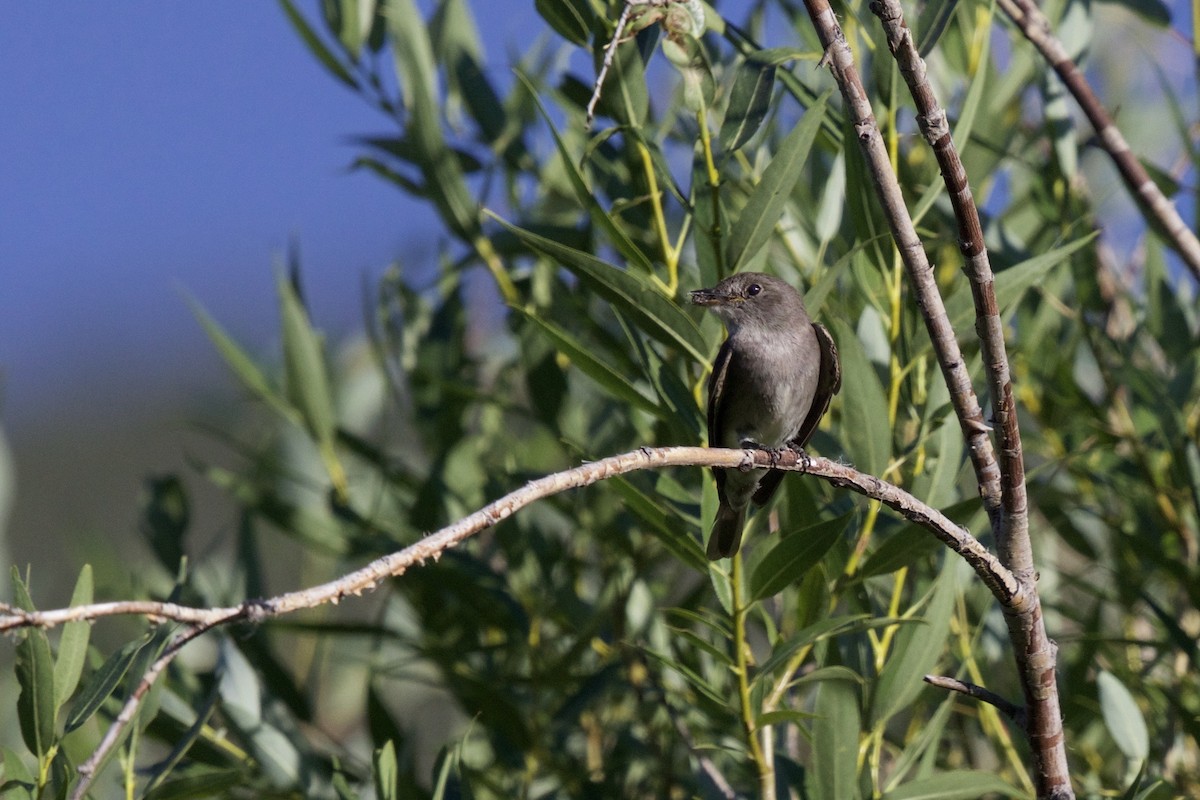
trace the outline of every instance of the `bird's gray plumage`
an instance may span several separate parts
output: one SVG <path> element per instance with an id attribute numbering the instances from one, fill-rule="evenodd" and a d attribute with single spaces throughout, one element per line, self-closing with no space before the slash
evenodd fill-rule
<path id="1" fill-rule="evenodd" d="M 833 339 L 824 327 L 811 321 L 799 293 L 784 280 L 761 273 L 740 273 L 727 278 L 710 289 L 692 291 L 692 302 L 713 309 L 723 320 L 729 333 L 715 360 L 709 382 L 708 415 L 709 446 L 719 447 L 804 448 L 840 386 L 840 367 Z M 706 552 L 710 560 L 733 556 L 739 548 L 748 504 L 764 505 L 775 492 L 784 473 L 778 470 L 757 469 L 746 471 L 714 468 L 720 503 Z"/>

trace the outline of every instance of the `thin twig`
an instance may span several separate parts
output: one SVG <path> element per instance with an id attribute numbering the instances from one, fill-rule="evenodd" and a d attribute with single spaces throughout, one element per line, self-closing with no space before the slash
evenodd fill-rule
<path id="1" fill-rule="evenodd" d="M 234 607 L 199 608 L 146 601 L 95 604 L 71 608 L 0 615 L 0 632 L 26 627 L 51 628 L 71 621 L 96 619 L 117 614 L 141 614 L 151 618 L 207 626 L 245 621 L 250 623 L 330 603 L 374 589 L 381 581 L 438 558 L 443 552 L 512 515 L 516 511 L 537 500 L 637 470 L 692 466 L 738 468 L 771 467 L 819 476 L 835 486 L 848 489 L 881 502 L 934 535 L 967 562 L 1005 608 L 1022 608 L 1027 603 L 1026 590 L 1011 572 L 968 531 L 898 486 L 828 459 L 790 452 L 690 447 L 642 448 L 540 478 L 404 549 L 382 557 L 353 572 L 327 583 L 267 599 L 253 599 Z"/>
<path id="2" fill-rule="evenodd" d="M 1101 146 L 1109 155 L 1130 192 L 1178 253 L 1196 280 L 1200 282 L 1200 240 L 1182 219 L 1172 201 L 1163 194 L 1134 154 L 1126 140 L 1078 67 L 1068 54 L 1061 41 L 1053 35 L 1049 21 L 1031 0 L 998 0 L 998 4 L 1051 65 L 1088 118 L 1097 133 Z"/>
<path id="3" fill-rule="evenodd" d="M 960 693 L 994 706 L 1002 713 L 1018 726 L 1024 729 L 1026 722 L 1024 709 L 1003 697 L 977 685 L 954 678 L 945 676 L 925 675 L 923 680 L 933 686 L 947 690 Z"/>
<path id="4" fill-rule="evenodd" d="M 779 452 L 688 447 L 644 448 L 537 479 L 476 512 L 402 550 L 383 557 L 334 581 L 265 600 L 252 600 L 235 607 L 204 609 L 148 602 L 105 603 L 51 611 L 11 613 L 0 618 L 0 631 L 26 627 L 50 627 L 74 620 L 93 619 L 118 613 L 140 613 L 159 620 L 171 619 L 192 623 L 177 636 L 142 678 L 98 746 L 79 770 L 81 780 L 70 797 L 83 798 L 101 763 L 133 719 L 141 701 L 167 665 L 187 643 L 214 627 L 239 621 L 256 621 L 338 601 L 349 595 L 358 595 L 431 559 L 436 561 L 443 552 L 505 519 L 536 500 L 636 470 L 676 466 L 724 467 L 746 470 L 760 466 L 812 474 L 881 502 L 930 532 L 967 561 L 1006 609 L 1026 606 L 1024 585 L 969 532 L 901 488 L 836 462 L 792 451 Z"/>
<path id="5" fill-rule="evenodd" d="M 952 137 L 945 110 L 939 104 L 927 77 L 926 66 L 917 49 L 898 0 L 875 0 L 869 7 L 882 23 L 889 47 L 908 86 L 917 109 L 917 121 L 937 160 L 958 225 L 958 244 L 963 256 L 975 306 L 976 324 L 992 406 L 992 421 L 997 437 L 1004 514 L 1001 526 L 995 530 L 999 555 L 1023 580 L 1033 577 L 1032 558 L 1013 557 L 1011 549 L 1028 551 L 1028 505 L 1024 474 L 1022 446 L 1012 388 L 1003 326 L 995 293 L 995 282 L 978 212 L 967 175 Z"/>
<path id="6" fill-rule="evenodd" d="M 633 0 L 627 0 L 616 26 L 612 37 L 606 46 L 603 62 L 595 82 L 592 95 L 586 108 L 586 126 L 589 130 L 593 124 L 595 108 L 601 96 L 602 87 L 613 61 L 617 47 L 621 41 L 624 29 L 635 5 L 639 5 Z"/>
<path id="7" fill-rule="evenodd" d="M 164 650 L 161 656 L 151 665 L 125 703 L 97 747 L 78 769 L 80 780 L 70 795 L 70 800 L 83 800 L 96 776 L 99 766 L 119 741 L 123 732 L 134 719 L 140 703 L 161 674 L 187 643 L 222 623 L 216 621 L 201 625 L 194 625 L 178 634 Z"/>

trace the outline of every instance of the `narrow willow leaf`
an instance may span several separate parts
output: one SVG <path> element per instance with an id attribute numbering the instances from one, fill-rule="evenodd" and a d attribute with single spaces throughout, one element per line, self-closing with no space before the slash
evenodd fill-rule
<path id="1" fill-rule="evenodd" d="M 15 672 L 20 692 L 17 701 L 18 722 L 22 737 L 29 750 L 41 760 L 54 745 L 56 704 L 54 677 L 55 667 L 48 638 L 41 628 L 27 628 L 21 634 L 15 649 Z M 12 571 L 12 581 L 14 597 L 17 607 L 27 611 L 35 610 L 31 598 L 19 571 L 14 567 Z"/>
<path id="2" fill-rule="evenodd" d="M 663 51 L 667 58 L 679 71 L 682 77 L 684 107 L 697 114 L 705 109 L 712 108 L 715 94 L 715 83 L 707 58 L 699 41 L 691 35 L 682 34 L 666 38 L 662 45 Z"/>
<path id="3" fill-rule="evenodd" d="M 820 561 L 845 530 L 853 514 L 846 514 L 836 519 L 825 521 L 804 529 L 785 535 L 756 566 L 751 576 L 750 585 L 751 599 L 756 600 L 776 594 L 785 587 L 801 579 L 805 573 Z"/>
<path id="4" fill-rule="evenodd" d="M 806 110 L 801 121 L 782 142 L 732 227 L 729 238 L 726 261 L 731 272 L 737 272 L 765 246 L 789 199 L 792 190 L 802 171 L 816 136 L 824 119 L 828 100 L 833 90 L 829 90 Z"/>
<path id="5" fill-rule="evenodd" d="M 956 559 L 947 558 L 931 592 L 931 596 L 921 618 L 925 624 L 905 626 L 896 637 L 891 654 L 880 673 L 873 690 L 870 718 L 874 727 L 884 724 L 890 717 L 913 702 L 924 686 L 923 677 L 931 671 L 941 655 L 949 631 L 950 621 L 958 588 L 957 574 L 959 563 Z"/>
<path id="6" fill-rule="evenodd" d="M 740 64 L 737 70 L 719 137 L 722 148 L 728 152 L 734 152 L 742 148 L 760 128 L 769 110 L 775 81 L 775 65 L 747 59 Z"/>
<path id="7" fill-rule="evenodd" d="M 91 622 L 80 620 L 66 623 L 63 627 L 54 668 L 55 704 L 56 711 L 62 708 L 78 686 L 84 665 L 90 637 Z M 93 577 L 91 565 L 84 565 L 77 580 L 70 602 L 70 607 L 89 605 L 93 600 Z"/>
<path id="8" fill-rule="evenodd" d="M 843 633 L 854 632 L 876 625 L 875 619 L 866 614 L 857 614 L 823 619 L 807 627 L 777 644 L 770 657 L 760 665 L 755 677 L 768 676 L 775 670 L 785 665 L 795 652 L 801 648 Z"/>
<path id="9" fill-rule="evenodd" d="M 150 641 L 149 636 L 142 639 L 128 643 L 106 660 L 99 670 L 92 674 L 86 682 L 83 689 L 74 702 L 65 722 L 64 730 L 67 734 L 87 722 L 100 707 L 112 694 L 121 681 L 140 652 Z"/>
<path id="10" fill-rule="evenodd" d="M 245 352 L 203 308 L 189 299 L 193 312 L 229 368 L 248 390 L 287 420 L 298 425 L 302 424 L 299 412 L 292 406 L 271 385 L 265 375 Z"/>
<path id="11" fill-rule="evenodd" d="M 917 35 L 917 49 L 922 58 L 928 57 L 945 30 L 954 13 L 958 7 L 958 0 L 933 0 L 923 7 L 918 17 L 915 28 Z"/>
<path id="12" fill-rule="evenodd" d="M 621 269 L 594 256 L 538 235 L 496 217 L 499 222 L 528 246 L 555 260 L 638 324 L 642 331 L 666 344 L 681 348 L 697 361 L 705 361 L 707 348 L 696 324 L 679 307 L 669 300 L 643 276 Z"/>
<path id="13" fill-rule="evenodd" d="M 1054 268 L 1067 262 L 1070 256 L 1093 241 L 1099 232 L 1093 232 L 1076 240 L 1031 258 L 997 273 L 995 277 L 995 292 L 1000 315 L 1004 316 L 1011 312 L 1032 286 L 1040 284 Z M 946 300 L 947 315 L 956 331 L 969 327 L 974 314 L 973 298 L 966 286 Z"/>
<path id="14" fill-rule="evenodd" d="M 280 0 L 281 5 L 288 19 L 299 35 L 302 40 L 316 58 L 333 76 L 346 85 L 357 90 L 357 84 L 349 71 L 323 42 L 296 7 L 291 0 Z"/>
<path id="15" fill-rule="evenodd" d="M 1003 797 L 1018 798 L 1027 798 L 1026 793 L 1010 785 L 992 772 L 960 770 L 937 774 L 927 778 L 909 782 L 883 794 L 883 800 L 972 800 L 995 793 Z"/>
<path id="16" fill-rule="evenodd" d="M 846 321 L 840 318 L 831 319 L 840 356 L 842 372 L 842 398 L 854 398 L 842 404 L 843 424 L 842 442 L 852 462 L 859 470 L 875 475 L 880 475 L 890 461 L 892 436 L 888 421 L 888 408 L 886 396 L 874 367 L 868 358 L 854 331 Z"/>
<path id="17" fill-rule="evenodd" d="M 576 367 L 612 395 L 636 408 L 661 417 L 666 412 L 654 400 L 643 394 L 631 380 L 614 367 L 603 361 L 585 346 L 564 330 L 532 313 L 516 308 L 520 312 L 547 336 L 557 350 L 568 357 Z"/>
<path id="18" fill-rule="evenodd" d="M 427 193 L 438 209 L 445 224 L 461 239 L 472 243 L 479 229 L 479 208 L 467 188 L 462 172 L 445 141 L 442 127 L 437 79 L 437 68 L 426 23 L 412 0 L 393 0 L 387 4 L 385 12 L 389 30 L 395 40 L 392 48 L 397 74 L 410 115 L 407 128 L 412 141 L 419 153 Z"/>
<path id="19" fill-rule="evenodd" d="M 582 46 L 587 45 L 589 35 L 595 24 L 595 16 L 587 0 L 535 0 L 535 8 L 545 21 L 560 35 L 575 45 Z"/>
<path id="20" fill-rule="evenodd" d="M 379 749 L 374 752 L 372 760 L 372 770 L 376 796 L 382 800 L 398 800 L 397 790 L 398 784 L 398 769 L 394 743 L 389 740 Z"/>
<path id="21" fill-rule="evenodd" d="M 312 326 L 293 284 L 285 275 L 281 274 L 277 281 L 280 300 L 283 331 L 283 345 L 288 399 L 299 411 L 305 427 L 317 443 L 331 481 L 339 495 L 344 498 L 348 492 L 346 476 L 335 451 L 336 423 L 331 387 L 325 363 L 322 338 Z"/>
<path id="22" fill-rule="evenodd" d="M 609 480 L 609 484 L 625 499 L 627 509 L 649 526 L 650 532 L 657 538 L 679 559 L 700 572 L 705 571 L 708 563 L 696 539 L 689 535 L 678 517 L 626 479 L 619 476 Z"/>
<path id="23" fill-rule="evenodd" d="M 605 232 L 614 246 L 623 258 L 646 274 L 652 274 L 653 268 L 651 260 L 633 241 L 601 205 L 587 185 L 573 158 L 552 119 L 537 93 L 534 84 L 522 73 L 518 71 L 517 76 L 525 86 L 547 124 L 559 154 L 563 168 L 579 202 L 588 212 L 593 224 Z"/>
<path id="24" fill-rule="evenodd" d="M 1136 701 L 1125 685 L 1115 675 L 1103 669 L 1097 677 L 1097 684 L 1101 709 L 1105 724 L 1121 752 L 1134 764 L 1144 763 L 1149 753 L 1149 737 L 1144 717 Z"/>
<path id="25" fill-rule="evenodd" d="M 778 66 L 796 60 L 808 60 L 815 61 L 819 59 L 822 54 L 818 51 L 801 49 L 789 47 L 778 47 L 776 48 L 768 48 L 747 54 L 746 60 L 757 64 L 773 66 Z"/>
<path id="26" fill-rule="evenodd" d="M 813 725 L 813 754 L 811 771 L 808 775 L 808 789 L 813 800 L 852 800 L 860 796 L 857 783 L 857 762 L 860 713 L 855 682 L 847 680 L 830 680 L 819 683 L 815 705 L 816 720 Z"/>

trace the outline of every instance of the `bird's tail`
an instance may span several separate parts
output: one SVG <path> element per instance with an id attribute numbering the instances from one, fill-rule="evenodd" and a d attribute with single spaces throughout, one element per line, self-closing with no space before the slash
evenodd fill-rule
<path id="1" fill-rule="evenodd" d="M 722 502 L 719 506 L 714 524 L 711 532 L 706 551 L 707 557 L 710 561 L 731 557 L 736 554 L 740 546 L 744 527 L 746 507 L 744 506 L 736 509 L 726 502 Z"/>

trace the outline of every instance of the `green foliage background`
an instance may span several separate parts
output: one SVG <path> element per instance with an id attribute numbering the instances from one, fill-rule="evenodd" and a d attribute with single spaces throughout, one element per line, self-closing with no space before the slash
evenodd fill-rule
<path id="1" fill-rule="evenodd" d="M 488 12 L 463 0 L 440 0 L 427 16 L 410 0 L 324 2 L 315 14 L 282 2 L 300 37 L 337 80 L 379 109 L 391 132 L 363 138 L 357 164 L 435 209 L 447 232 L 437 266 L 398 264 L 374 290 L 364 339 L 333 351 L 305 309 L 298 263 L 280 271 L 281 360 L 258 364 L 202 310 L 197 314 L 236 376 L 267 412 L 254 433 L 229 428 L 230 462 L 197 466 L 241 505 L 241 526 L 231 559 L 187 560 L 188 498 L 177 478 L 150 483 L 142 529 L 162 568 L 152 593 L 194 606 L 228 605 L 328 579 L 449 523 L 535 477 L 642 445 L 703 444 L 702 384 L 723 330 L 685 302 L 686 292 L 741 268 L 773 271 L 805 290 L 810 313 L 830 325 L 842 355 L 845 384 L 812 448 L 900 484 L 989 540 L 956 421 L 846 121 L 802 7 L 776 2 L 704 9 L 703 38 L 664 37 L 661 14 L 641 14 L 607 77 L 594 131 L 584 127 L 591 80 L 621 6 L 586 0 L 537 0 L 546 24 L 509 75 L 488 70 L 477 28 Z M 789 478 L 771 513 L 757 515 L 744 559 L 709 566 L 700 547 L 716 504 L 709 476 L 691 469 L 629 475 L 537 503 L 462 547 L 342 605 L 209 635 L 159 679 L 96 785 L 95 796 L 370 797 L 709 797 L 793 792 L 813 799 L 1031 797 L 1025 743 L 993 710 L 924 687 L 924 673 L 952 674 L 1020 699 L 1002 617 L 984 588 L 924 532 L 814 478 Z M 1195 289 L 1148 230 L 1127 263 L 1094 234 L 1104 220 L 1077 162 L 1085 145 L 1045 64 L 985 3 L 935 3 L 909 11 L 983 211 L 1021 411 L 1043 601 L 1057 642 L 1069 755 L 1080 796 L 1173 797 L 1200 794 L 1198 514 L 1200 478 Z M 5 751 L 0 791 L 15 797 L 61 795 L 173 630 L 157 625 L 112 654 L 91 646 L 87 623 L 17 636 L 18 718 L 27 752 Z M 862 2 L 839 8 L 953 320 L 982 390 L 971 308 L 950 208 L 877 26 Z M 1196 160 L 1185 104 L 1164 89 L 1161 135 Z M 1085 34 L 1086 3 L 1047 9 L 1066 31 Z M 1140 6 L 1131 26 L 1162 26 L 1164 8 Z M 90 570 L 83 573 L 71 603 L 92 599 Z M 32 606 L 18 578 L 16 603 Z M 1182 186 L 1160 169 L 1167 192 Z"/>

